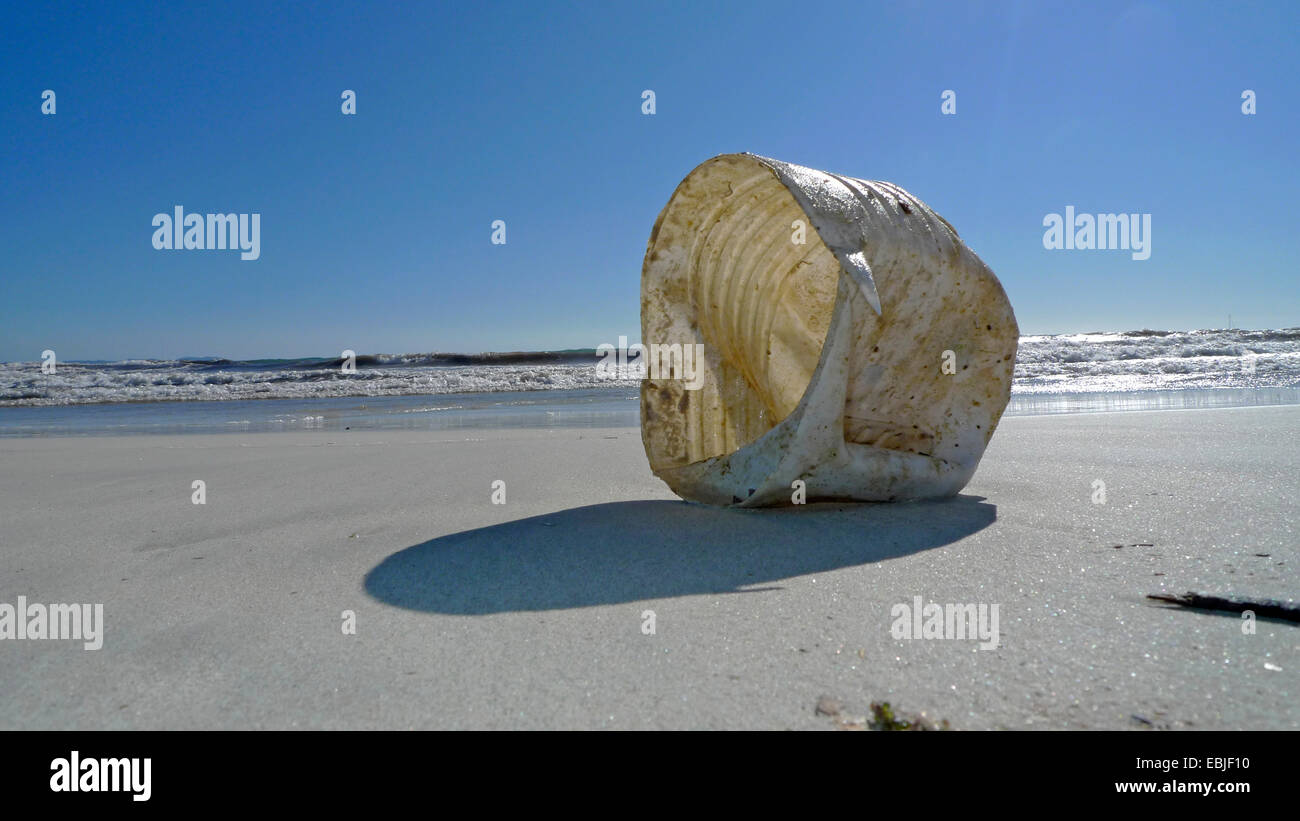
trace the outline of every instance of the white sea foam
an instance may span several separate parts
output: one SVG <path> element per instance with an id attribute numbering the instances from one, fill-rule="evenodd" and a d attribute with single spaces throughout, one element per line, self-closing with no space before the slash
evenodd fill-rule
<path id="1" fill-rule="evenodd" d="M 344 375 L 332 360 L 260 360 L 251 362 L 142 360 L 107 363 L 59 362 L 55 374 L 42 374 L 39 362 L 0 364 L 0 406 L 185 400 L 296 399 L 328 397 L 482 393 L 611 387 L 609 380 L 597 378 L 595 354 L 567 353 L 453 356 L 436 354 L 382 354 L 358 358 L 357 373 Z M 1021 337 L 1012 393 L 1076 393 L 1195 388 L 1300 386 L 1300 328 L 1270 331 L 1219 330 L 1186 332 L 1142 331 Z M 441 404 L 406 412 L 444 410 Z M 449 361 L 466 361 L 471 364 L 447 365 Z"/>
<path id="2" fill-rule="evenodd" d="M 60 362 L 55 374 L 41 374 L 39 363 L 0 363 L 0 405 L 55 405 L 115 402 L 189 400 L 220 400 L 469 393 L 566 389 L 608 386 L 608 382 L 597 378 L 593 365 L 482 365 L 459 367 L 389 367 L 359 368 L 356 374 L 347 375 L 334 371 L 283 369 L 195 372 L 179 364 L 174 368 L 150 366 L 148 370 L 135 370 Z"/>
<path id="3" fill-rule="evenodd" d="M 1149 331 L 1021 337 L 1015 370 L 1014 393 L 1103 392 L 1189 388 L 1254 387 L 1294 387 L 1300 385 L 1300 328 L 1268 331 L 1217 330 L 1186 332 Z"/>

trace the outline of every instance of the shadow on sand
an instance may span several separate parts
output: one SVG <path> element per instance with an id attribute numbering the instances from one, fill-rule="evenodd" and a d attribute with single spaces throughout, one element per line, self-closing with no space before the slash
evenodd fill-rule
<path id="1" fill-rule="evenodd" d="M 453 534 L 418 544 L 389 556 L 365 576 L 365 591 L 381 602 L 413 610 L 466 615 L 573 608 L 696 594 L 751 593 L 780 588 L 770 583 L 797 576 L 889 559 L 950 544 L 993 523 L 997 507 L 976 496 L 964 495 L 947 500 L 891 504 L 819 504 L 772 510 L 721 509 L 677 501 L 618 502 L 581 507 Z"/>

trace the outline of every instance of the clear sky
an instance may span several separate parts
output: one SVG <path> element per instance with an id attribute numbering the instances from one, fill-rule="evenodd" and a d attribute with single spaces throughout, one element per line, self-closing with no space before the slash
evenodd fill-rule
<path id="1" fill-rule="evenodd" d="M 719 153 L 749 151 L 829 171 L 900 184 L 946 217 L 1003 281 L 1024 333 L 1222 327 L 1300 326 L 1298 195 L 1300 3 L 1238 4 L 1174 2 L 872 3 L 368 3 L 346 6 L 222 2 L 163 6 L 4 4 L 0 57 L 0 360 L 37 360 L 47 347 L 64 359 L 331 356 L 348 347 L 362 353 L 587 348 L 639 335 L 639 270 L 652 223 L 679 181 L 697 164 Z M 152 218 L 178 205 L 190 211 L 261 214 L 261 259 L 241 262 L 238 252 L 154 250 Z M 1151 257 L 1136 261 L 1126 252 L 1046 250 L 1043 219 L 1071 205 L 1085 213 L 1134 212 L 1152 215 Z M 345 88 L 357 92 L 357 115 L 340 112 Z M 495 219 L 506 221 L 506 245 L 490 243 Z M 1244 89 L 1255 91 L 1257 114 L 1241 113 Z M 957 114 L 940 112 L 946 89 L 956 91 Z M 55 90 L 55 115 L 41 114 L 44 89 Z M 641 114 L 645 89 L 656 92 L 656 114 Z"/>

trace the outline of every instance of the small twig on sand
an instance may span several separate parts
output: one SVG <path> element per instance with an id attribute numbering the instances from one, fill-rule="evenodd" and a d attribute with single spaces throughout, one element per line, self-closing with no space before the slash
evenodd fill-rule
<path id="1" fill-rule="evenodd" d="M 1271 618 L 1300 623 L 1300 603 L 1270 599 L 1255 599 L 1239 596 L 1218 596 L 1190 591 L 1182 595 L 1166 594 L 1148 594 L 1146 598 L 1192 608 L 1232 612 L 1252 611 L 1257 618 Z"/>

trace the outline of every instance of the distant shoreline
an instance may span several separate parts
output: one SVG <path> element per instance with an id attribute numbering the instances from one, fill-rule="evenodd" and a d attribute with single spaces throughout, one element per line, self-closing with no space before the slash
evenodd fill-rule
<path id="1" fill-rule="evenodd" d="M 101 363 L 62 361 L 0 364 L 0 407 L 94 405 L 137 403 L 270 399 L 300 400 L 578 390 L 638 386 L 637 349 L 628 345 L 630 370 L 613 373 L 600 365 L 618 349 L 613 346 L 555 351 L 460 354 L 435 353 L 359 354 L 345 350 L 340 358 L 230 360 L 206 358 L 179 360 L 131 360 Z M 1025 336 L 1018 341 L 1012 394 L 1131 393 L 1141 391 L 1236 388 L 1300 388 L 1300 328 L 1262 331 L 1130 332 L 1124 334 Z M 631 377 L 612 383 L 608 376 Z"/>

